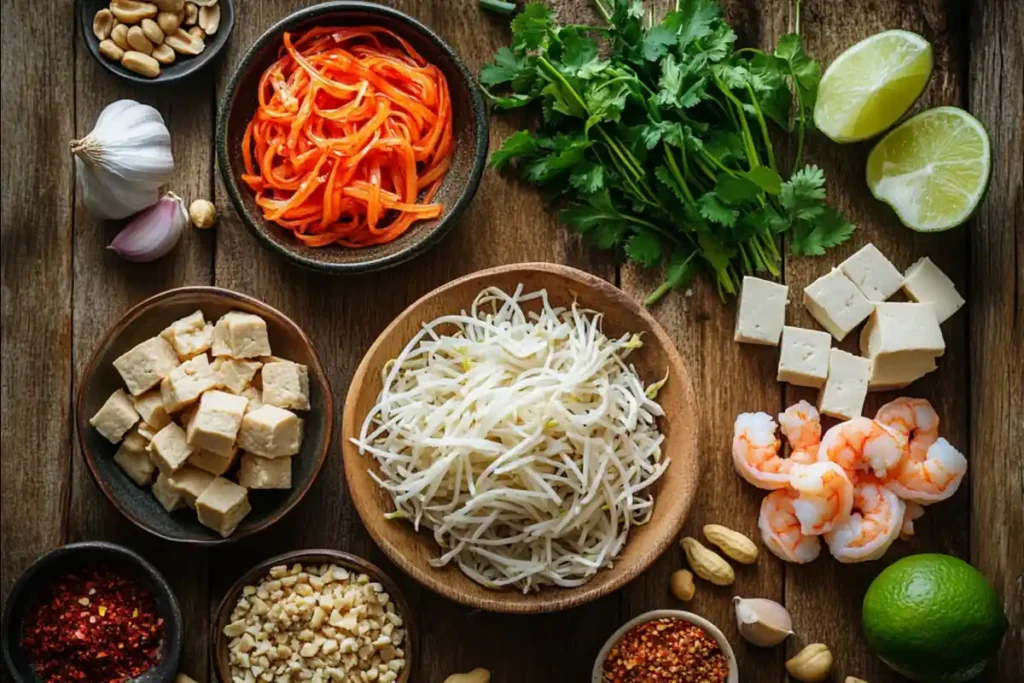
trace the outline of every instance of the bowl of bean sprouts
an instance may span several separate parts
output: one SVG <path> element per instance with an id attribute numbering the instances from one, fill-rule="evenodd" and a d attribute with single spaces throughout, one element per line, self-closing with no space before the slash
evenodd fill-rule
<path id="1" fill-rule="evenodd" d="M 531 613 L 568 609 L 611 593 L 641 573 L 676 540 L 695 493 L 699 470 L 694 395 L 686 367 L 668 335 L 643 307 L 607 281 L 562 265 L 537 263 L 504 266 L 473 273 L 434 290 L 406 309 L 374 342 L 356 371 L 344 406 L 342 451 L 350 497 L 372 537 L 395 564 L 434 592 L 469 606 L 496 612 Z"/>

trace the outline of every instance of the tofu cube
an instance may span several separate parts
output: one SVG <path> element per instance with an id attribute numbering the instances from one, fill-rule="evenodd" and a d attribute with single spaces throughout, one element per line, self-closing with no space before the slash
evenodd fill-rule
<path id="1" fill-rule="evenodd" d="M 155 476 L 156 468 L 146 450 L 147 442 L 136 431 L 129 433 L 119 447 L 113 459 L 132 480 L 139 486 L 145 486 L 152 482 Z"/>
<path id="2" fill-rule="evenodd" d="M 164 407 L 161 393 L 158 389 L 154 389 L 139 396 L 133 397 L 133 403 L 135 408 L 145 423 L 158 430 L 167 425 L 171 420 L 169 415 Z"/>
<path id="3" fill-rule="evenodd" d="M 856 286 L 867 299 L 872 302 L 881 302 L 887 300 L 901 288 L 904 279 L 902 275 L 895 267 L 874 245 L 869 243 L 853 255 L 840 264 L 840 269 Z"/>
<path id="4" fill-rule="evenodd" d="M 194 446 L 226 456 L 231 454 L 239 431 L 248 401 L 246 398 L 222 391 L 212 390 L 203 394 L 200 400 L 198 409 L 186 428 L 188 442 Z"/>
<path id="5" fill-rule="evenodd" d="M 198 399 L 200 395 L 214 387 L 217 382 L 216 376 L 206 354 L 201 354 L 182 363 L 161 381 L 160 387 L 162 399 L 165 409 L 168 413 L 175 413 Z"/>
<path id="6" fill-rule="evenodd" d="M 161 336 L 169 342 L 177 355 L 182 360 L 186 360 L 206 351 L 211 348 L 214 327 L 205 320 L 202 311 L 197 311 L 176 321 L 161 332 Z"/>
<path id="7" fill-rule="evenodd" d="M 785 323 L 785 311 L 788 295 L 788 286 L 753 277 L 745 276 L 742 281 L 733 340 L 737 342 L 777 346 Z"/>
<path id="8" fill-rule="evenodd" d="M 294 455 L 300 450 L 302 439 L 302 420 L 290 411 L 267 404 L 245 414 L 238 435 L 238 444 L 240 448 L 260 456 L 273 458 Z"/>
<path id="9" fill-rule="evenodd" d="M 819 388 L 823 387 L 828 376 L 829 360 L 832 338 L 828 333 L 799 327 L 785 326 L 782 333 L 780 357 L 777 376 L 778 381 L 800 386 Z"/>
<path id="10" fill-rule="evenodd" d="M 175 368 L 179 365 L 179 360 L 170 344 L 158 335 L 139 344 L 113 361 L 114 366 L 122 377 L 130 393 L 134 396 L 139 396 L 155 386 Z"/>
<path id="11" fill-rule="evenodd" d="M 861 416 L 871 374 L 872 361 L 834 348 L 830 350 L 829 374 L 823 390 L 819 393 L 818 408 L 819 412 L 834 417 L 845 420 Z"/>
<path id="12" fill-rule="evenodd" d="M 199 521 L 204 525 L 216 531 L 225 538 L 231 535 L 238 525 L 251 510 L 247 489 L 221 477 L 216 477 L 206 488 L 198 498 L 195 505 Z"/>
<path id="13" fill-rule="evenodd" d="M 122 389 L 114 391 L 89 422 L 102 436 L 112 443 L 119 443 L 124 436 L 139 420 L 139 415 L 127 394 Z"/>
<path id="14" fill-rule="evenodd" d="M 255 410 L 262 406 L 262 395 L 260 390 L 254 386 L 250 386 L 243 390 L 240 395 L 248 399 L 248 404 L 246 410 L 248 412 Z"/>
<path id="15" fill-rule="evenodd" d="M 953 283 L 929 258 L 925 257 L 916 262 L 906 271 L 903 288 L 909 297 L 917 302 L 931 304 L 940 323 L 944 322 L 964 305 L 965 301 L 957 291 Z"/>
<path id="16" fill-rule="evenodd" d="M 195 467 L 186 464 L 168 476 L 168 485 L 170 489 L 181 496 L 185 504 L 189 507 L 195 507 L 196 500 L 201 495 L 214 479 L 214 475 Z"/>
<path id="17" fill-rule="evenodd" d="M 136 427 L 137 432 L 145 441 L 148 444 L 159 430 L 153 427 L 144 421 L 140 421 Z"/>
<path id="18" fill-rule="evenodd" d="M 872 313 L 873 305 L 847 276 L 839 268 L 834 268 L 830 273 L 816 280 L 804 289 L 804 304 L 815 319 L 840 342 L 851 331 Z"/>
<path id="19" fill-rule="evenodd" d="M 291 458 L 265 458 L 249 453 L 243 453 L 238 476 L 238 483 L 249 489 L 289 489 L 291 485 Z"/>
<path id="20" fill-rule="evenodd" d="M 884 302 L 878 304 L 860 335 L 860 347 L 862 355 L 876 360 L 883 357 L 891 357 L 889 363 L 921 354 L 943 355 L 945 348 L 944 340 L 932 304 L 895 302 Z"/>
<path id="21" fill-rule="evenodd" d="M 872 361 L 872 373 L 869 383 L 869 391 L 886 391 L 904 388 L 937 368 L 934 354 L 926 352 L 915 354 L 900 354 L 880 356 Z"/>
<path id="22" fill-rule="evenodd" d="M 238 359 L 272 355 L 265 321 L 257 315 L 234 311 L 226 314 L 217 321 L 213 334 L 212 346 L 213 356 L 228 356 Z"/>
<path id="23" fill-rule="evenodd" d="M 187 441 L 185 430 L 172 421 L 157 433 L 150 442 L 148 449 L 154 462 L 162 472 L 171 473 L 182 467 L 195 450 Z"/>
<path id="24" fill-rule="evenodd" d="M 173 512 L 184 507 L 185 503 L 182 494 L 172 489 L 169 482 L 169 475 L 160 470 L 151 490 L 155 498 L 167 512 Z"/>
<path id="25" fill-rule="evenodd" d="M 218 379 L 218 385 L 235 394 L 241 394 L 251 383 L 254 377 L 263 364 L 258 361 L 237 360 L 224 356 L 214 358 L 213 367 Z"/>
<path id="26" fill-rule="evenodd" d="M 289 361 L 276 361 L 264 365 L 261 372 L 262 384 L 262 399 L 264 403 L 287 409 L 306 410 L 310 409 L 308 371 L 306 366 Z"/>

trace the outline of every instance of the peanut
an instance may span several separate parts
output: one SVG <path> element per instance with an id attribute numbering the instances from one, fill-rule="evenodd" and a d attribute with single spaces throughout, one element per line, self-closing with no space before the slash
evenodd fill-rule
<path id="1" fill-rule="evenodd" d="M 690 600 L 694 597 L 695 589 L 693 574 L 687 570 L 683 569 L 673 572 L 670 578 L 670 588 L 673 595 L 678 599 L 685 602 Z"/>
<path id="2" fill-rule="evenodd" d="M 113 27 L 110 38 L 117 46 L 123 50 L 129 50 L 131 48 L 127 41 L 128 25 L 122 23 Z"/>
<path id="3" fill-rule="evenodd" d="M 101 55 L 112 61 L 121 61 L 125 53 L 119 46 L 110 39 L 107 39 L 100 42 L 98 48 Z"/>
<path id="4" fill-rule="evenodd" d="M 178 53 L 190 55 L 196 55 L 202 52 L 205 48 L 205 44 L 202 39 L 197 38 L 180 27 L 175 32 L 166 36 L 164 42 L 171 47 Z"/>
<path id="5" fill-rule="evenodd" d="M 790 675 L 794 678 L 805 683 L 817 683 L 826 679 L 831 671 L 833 661 L 833 657 L 827 646 L 820 643 L 816 643 L 807 646 L 792 658 L 786 661 L 785 666 Z"/>
<path id="6" fill-rule="evenodd" d="M 681 544 L 690 565 L 696 575 L 716 585 L 724 586 L 732 584 L 736 578 L 731 566 L 718 554 L 702 545 L 699 541 L 691 537 L 686 537 L 681 540 Z"/>
<path id="7" fill-rule="evenodd" d="M 144 19 L 141 23 L 141 28 L 147 39 L 154 45 L 162 44 L 165 34 L 156 22 L 152 19 Z"/>
<path id="8" fill-rule="evenodd" d="M 165 44 L 161 44 L 154 47 L 152 55 L 159 63 L 166 65 L 172 64 L 176 59 L 176 53 L 171 47 Z"/>
<path id="9" fill-rule="evenodd" d="M 132 25 L 137 24 L 144 18 L 154 18 L 158 12 L 157 6 L 149 2 L 143 2 L 139 0 L 112 0 L 110 6 L 110 10 L 117 19 L 123 23 Z"/>
<path id="10" fill-rule="evenodd" d="M 153 52 L 153 45 L 148 39 L 140 26 L 133 26 L 128 30 L 127 37 L 127 41 L 130 47 L 134 50 L 149 55 Z"/>
<path id="11" fill-rule="evenodd" d="M 162 12 L 167 12 L 176 13 L 181 11 L 184 6 L 184 0 L 148 0 L 154 4 Z"/>
<path id="12" fill-rule="evenodd" d="M 724 526 L 715 524 L 710 524 L 703 527 L 703 532 L 708 541 L 719 548 L 726 555 L 736 561 L 745 564 L 752 564 L 756 562 L 758 555 L 758 549 L 752 540 L 740 533 Z"/>
<path id="13" fill-rule="evenodd" d="M 183 22 L 185 26 L 192 26 L 196 24 L 198 19 L 198 8 L 193 2 L 186 2 L 184 9 L 184 18 Z"/>
<path id="14" fill-rule="evenodd" d="M 477 668 L 467 673 L 454 674 L 446 678 L 444 683 L 490 683 L 491 675 L 488 670 L 481 668 Z"/>
<path id="15" fill-rule="evenodd" d="M 105 8 L 98 11 L 94 17 L 93 22 L 93 31 L 98 40 L 102 41 L 108 39 L 114 26 L 115 19 L 113 13 L 108 9 Z"/>
<path id="16" fill-rule="evenodd" d="M 198 20 L 199 26 L 205 31 L 206 35 L 212 35 L 216 33 L 219 27 L 221 16 L 221 9 L 219 5 L 205 6 L 199 9 Z"/>
<path id="17" fill-rule="evenodd" d="M 190 36 L 201 41 L 205 39 L 205 31 L 199 26 L 197 25 L 189 28 L 188 32 Z"/>
<path id="18" fill-rule="evenodd" d="M 849 676 L 845 679 L 844 683 L 868 683 L 864 680 L 853 676 Z"/>
<path id="19" fill-rule="evenodd" d="M 130 50 L 124 53 L 121 62 L 122 66 L 145 77 L 154 78 L 160 75 L 160 64 L 151 55 L 141 52 Z"/>
<path id="20" fill-rule="evenodd" d="M 156 21 L 162 32 L 166 35 L 172 34 L 178 29 L 181 24 L 182 18 L 182 14 L 178 13 L 160 12 L 157 16 Z"/>

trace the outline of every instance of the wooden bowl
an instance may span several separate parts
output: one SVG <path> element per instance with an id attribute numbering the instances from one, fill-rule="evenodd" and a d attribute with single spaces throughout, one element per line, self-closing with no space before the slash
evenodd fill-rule
<path id="1" fill-rule="evenodd" d="M 342 427 L 342 448 L 349 494 L 371 536 L 395 564 L 430 589 L 460 603 L 485 610 L 514 613 L 548 612 L 571 608 L 593 600 L 620 588 L 647 568 L 675 540 L 684 521 L 698 482 L 697 435 L 694 395 L 686 367 L 667 334 L 646 310 L 617 288 L 602 279 L 568 267 L 543 262 L 503 266 L 474 273 L 440 287 L 412 304 L 380 334 L 356 370 L 345 404 Z M 438 570 L 428 562 L 441 553 L 428 532 L 416 533 L 408 522 L 384 519 L 384 514 L 395 509 L 390 495 L 378 486 L 368 474 L 370 468 L 380 473 L 374 458 L 361 456 L 351 439 L 358 436 L 364 419 L 382 388 L 381 369 L 386 362 L 396 356 L 423 324 L 437 317 L 467 309 L 479 291 L 493 285 L 511 293 L 521 283 L 527 292 L 545 288 L 553 305 L 569 305 L 575 299 L 583 307 L 604 313 L 604 332 L 613 338 L 627 332 L 643 333 L 644 348 L 629 357 L 645 381 L 654 382 L 669 373 L 668 381 L 657 397 L 667 415 L 658 422 L 665 439 L 662 449 L 672 462 L 654 488 L 657 503 L 650 523 L 633 529 L 613 568 L 600 570 L 588 583 L 576 588 L 547 588 L 528 594 L 512 589 L 499 591 L 486 588 L 466 577 L 454 564 Z"/>
<path id="2" fill-rule="evenodd" d="M 353 1 L 325 3 L 298 10 L 273 26 L 254 43 L 233 73 L 218 112 L 216 144 L 220 172 L 234 207 L 245 225 L 265 247 L 306 268 L 338 274 L 350 274 L 374 271 L 398 265 L 423 253 L 440 241 L 461 216 L 476 192 L 485 165 L 488 143 L 488 123 L 483 101 L 473 76 L 451 47 L 424 25 L 406 14 L 376 3 Z M 451 164 L 435 199 L 445 206 L 443 213 L 435 219 L 419 221 L 392 243 L 355 249 L 334 245 L 314 249 L 304 245 L 288 231 L 264 219 L 251 191 L 239 180 L 244 168 L 241 154 L 243 134 L 257 107 L 257 90 L 262 73 L 277 57 L 283 33 L 299 31 L 316 26 L 361 24 L 383 26 L 405 39 L 428 61 L 438 66 L 447 79 L 452 103 L 454 148 Z"/>
<path id="3" fill-rule="evenodd" d="M 217 287 L 194 286 L 169 290 L 149 298 L 134 306 L 103 336 L 86 367 L 78 386 L 76 422 L 79 443 L 88 470 L 107 499 L 132 522 L 149 532 L 168 540 L 209 545 L 232 541 L 263 530 L 280 519 L 299 502 L 311 486 L 325 459 L 331 438 L 334 411 L 332 393 L 326 373 L 309 338 L 291 319 L 273 307 L 246 295 Z M 199 523 L 193 510 L 187 509 L 168 514 L 148 489 L 137 486 L 112 459 L 117 448 L 92 428 L 88 421 L 116 389 L 125 387 L 112 361 L 137 344 L 158 334 L 171 323 L 197 310 L 202 310 L 208 320 L 215 320 L 225 313 L 236 310 L 257 314 L 266 320 L 272 350 L 275 355 L 308 366 L 311 410 L 299 414 L 304 420 L 304 435 L 301 451 L 293 457 L 292 488 L 287 490 L 249 491 L 252 510 L 229 538 L 224 539 L 217 533 Z"/>
<path id="4" fill-rule="evenodd" d="M 69 571 L 93 564 L 100 564 L 119 570 L 136 579 L 153 594 L 156 611 L 164 620 L 164 632 L 160 647 L 160 661 L 135 679 L 131 683 L 171 683 L 177 674 L 183 641 L 183 622 L 179 604 L 173 591 L 161 573 L 138 554 L 124 546 L 103 542 L 80 542 L 57 548 L 39 557 L 18 579 L 7 598 L 2 625 L 3 637 L 1 643 L 4 661 L 13 678 L 20 683 L 42 683 L 34 671 L 20 644 L 24 620 L 36 597 L 52 581 Z"/>
<path id="5" fill-rule="evenodd" d="M 416 662 L 416 647 L 417 639 L 415 617 L 404 595 L 394 581 L 375 565 L 360 557 L 343 552 L 327 549 L 309 549 L 289 552 L 264 560 L 243 574 L 229 589 L 219 604 L 210 628 L 210 657 L 212 670 L 222 683 L 232 683 L 227 637 L 223 635 L 224 627 L 230 623 L 230 617 L 245 586 L 260 582 L 272 566 L 300 564 L 304 565 L 334 564 L 354 572 L 366 574 L 373 580 L 382 584 L 394 603 L 402 620 L 406 636 L 402 646 L 406 663 L 395 683 L 408 683 Z"/>

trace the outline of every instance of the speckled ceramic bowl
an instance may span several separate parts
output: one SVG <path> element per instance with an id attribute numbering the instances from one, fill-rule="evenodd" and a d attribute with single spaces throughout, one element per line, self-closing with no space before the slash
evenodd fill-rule
<path id="1" fill-rule="evenodd" d="M 461 216 L 476 192 L 485 164 L 488 145 L 488 128 L 485 107 L 475 80 L 466 66 L 445 42 L 420 22 L 396 10 L 370 2 L 343 1 L 326 3 L 299 10 L 274 25 L 254 43 L 235 70 L 219 108 L 216 141 L 220 172 L 233 204 L 244 224 L 265 247 L 306 268 L 340 274 L 350 274 L 380 270 L 402 263 L 423 253 L 438 242 Z M 286 230 L 264 219 L 251 191 L 239 180 L 244 168 L 241 155 L 243 132 L 257 108 L 256 95 L 261 74 L 276 59 L 284 31 L 298 32 L 318 25 L 380 25 L 403 37 L 426 59 L 440 68 L 448 82 L 452 104 L 455 145 L 451 165 L 436 196 L 436 201 L 444 205 L 444 212 L 436 219 L 417 222 L 404 234 L 389 244 L 353 249 L 335 245 L 318 248 L 307 247 Z"/>

